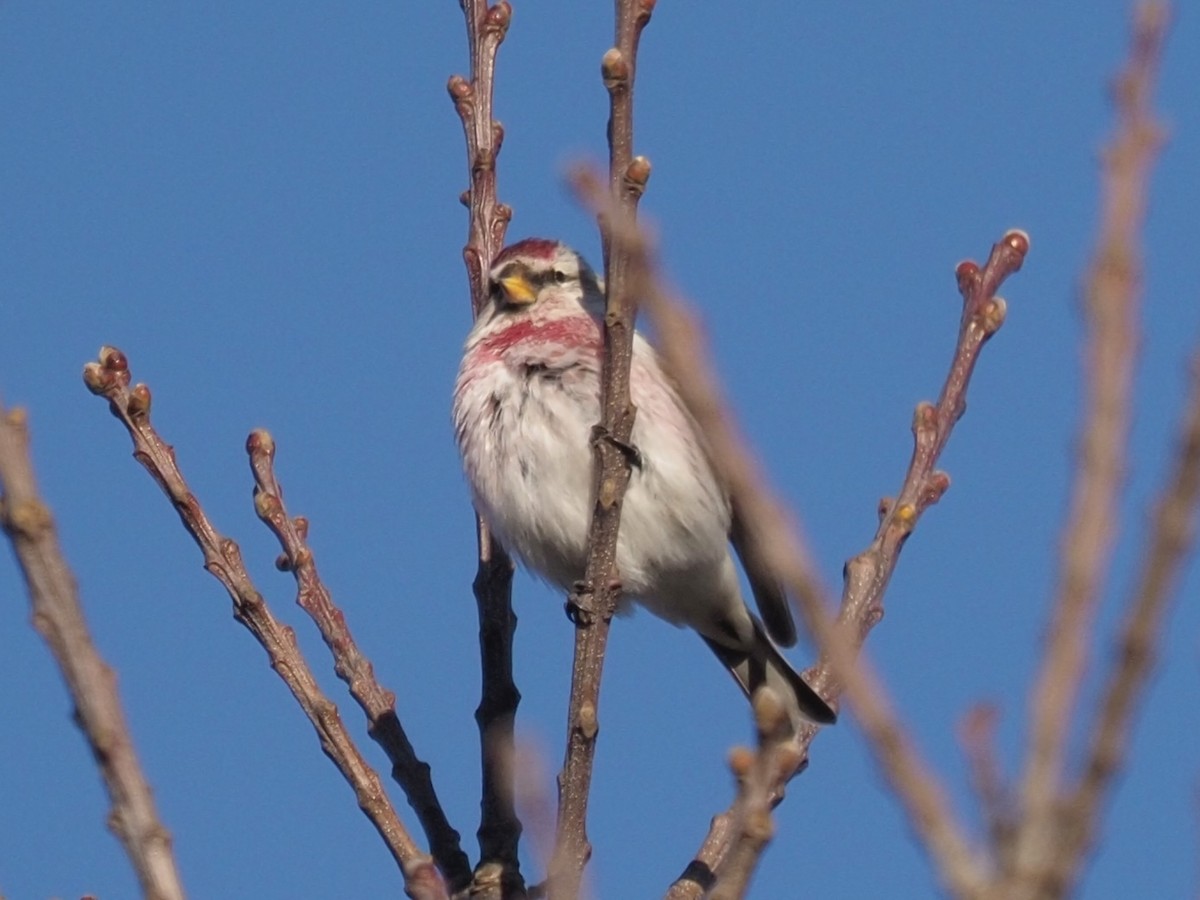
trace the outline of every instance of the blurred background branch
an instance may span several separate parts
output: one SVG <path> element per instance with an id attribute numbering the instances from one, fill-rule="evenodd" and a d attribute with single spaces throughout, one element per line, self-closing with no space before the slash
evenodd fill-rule
<path id="1" fill-rule="evenodd" d="M 8 537 L 23 574 L 30 597 L 33 624 L 46 641 L 64 679 L 74 705 L 74 719 L 87 741 L 110 798 L 109 828 L 121 842 L 135 870 L 143 895 L 150 900 L 182 900 L 184 892 L 173 854 L 171 837 L 157 812 L 150 787 L 139 762 L 117 690 L 115 673 L 104 661 L 92 641 L 78 597 L 76 583 L 62 553 L 51 512 L 38 491 L 29 451 L 28 419 L 23 409 L 6 409 L 0 403 L 0 524 Z"/>

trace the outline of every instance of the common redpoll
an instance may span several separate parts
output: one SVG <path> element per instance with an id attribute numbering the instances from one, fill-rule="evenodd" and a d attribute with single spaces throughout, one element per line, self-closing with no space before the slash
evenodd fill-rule
<path id="1" fill-rule="evenodd" d="M 536 573 L 566 592 L 584 576 L 593 483 L 592 428 L 600 419 L 601 322 L 606 300 L 598 277 L 577 252 L 556 241 L 528 238 L 501 251 L 489 274 L 489 298 L 467 339 L 452 401 L 456 437 L 477 510 L 503 546 Z M 616 558 L 623 593 L 666 621 L 696 630 L 749 696 L 762 684 L 769 685 L 787 706 L 794 722 L 801 716 L 824 724 L 835 720 L 834 713 L 777 651 L 774 641 L 789 647 L 796 642 L 795 628 L 784 591 L 769 575 L 748 565 L 748 575 L 764 625 L 744 604 L 729 546 L 731 530 L 737 545 L 738 529 L 730 504 L 714 473 L 696 427 L 648 343 L 638 334 L 632 347 L 631 398 L 638 411 L 631 436 L 637 459 L 625 497 Z"/>

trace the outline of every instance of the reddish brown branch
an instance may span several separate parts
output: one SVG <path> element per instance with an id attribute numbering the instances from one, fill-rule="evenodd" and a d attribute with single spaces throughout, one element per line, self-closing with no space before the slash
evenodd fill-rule
<path id="1" fill-rule="evenodd" d="M 627 251 L 613 245 L 610 232 L 615 223 L 600 217 L 605 253 L 606 316 L 604 321 L 600 402 L 602 418 L 593 431 L 595 490 L 584 579 L 566 602 L 576 626 L 565 760 L 559 779 L 558 834 L 548 880 L 551 898 L 576 898 L 591 851 L 586 829 L 587 808 L 599 721 L 598 710 L 602 669 L 611 618 L 616 608 L 620 589 L 616 556 L 622 503 L 631 473 L 631 439 L 636 410 L 630 399 L 629 381 L 637 303 L 629 279 Z M 653 0 L 616 0 L 616 45 L 602 57 L 602 76 L 610 98 L 609 140 L 612 217 L 631 223 L 650 172 L 647 160 L 633 156 L 633 102 L 638 43 L 653 10 Z"/>
<path id="2" fill-rule="evenodd" d="M 880 524 L 870 546 L 847 562 L 839 621 L 854 632 L 853 640 L 859 647 L 882 616 L 882 599 L 903 546 L 926 509 L 938 501 L 949 486 L 949 477 L 935 467 L 954 427 L 966 408 L 966 392 L 982 348 L 1003 323 L 1006 309 L 1004 301 L 995 294 L 1006 278 L 1019 270 L 1029 249 L 1028 236 L 1017 230 L 1008 232 L 992 249 L 984 268 L 966 260 L 955 269 L 963 304 L 958 337 L 947 375 L 936 404 L 918 403 L 913 420 L 914 449 L 898 496 L 880 502 Z M 814 674 L 814 682 L 824 684 L 834 680 L 834 672 L 824 664 Z"/>
<path id="3" fill-rule="evenodd" d="M 478 610 L 482 679 L 481 700 L 475 714 L 480 734 L 482 775 L 479 838 L 481 855 L 472 890 L 483 899 L 522 896 L 525 882 L 519 868 L 518 850 L 521 826 L 513 807 L 513 787 L 509 764 L 514 752 L 513 728 L 520 695 L 512 676 L 512 650 L 516 621 L 511 602 L 513 563 L 477 515 L 478 563 L 473 588 Z M 512 7 L 503 0 L 490 7 L 485 0 L 460 0 L 465 20 L 470 58 L 470 78 L 454 75 L 447 86 L 464 129 L 470 183 L 462 198 L 469 211 L 468 239 L 463 255 L 468 274 L 473 314 L 477 315 L 487 301 L 487 274 L 502 246 L 512 210 L 496 199 L 496 162 L 503 138 L 503 128 L 493 115 L 495 58 L 511 21 Z"/>
<path id="4" fill-rule="evenodd" d="M 153 900 L 182 900 L 184 893 L 171 848 L 171 837 L 158 816 L 150 787 L 142 771 L 123 712 L 113 672 L 93 645 L 79 600 L 75 581 L 63 556 L 50 510 L 39 495 L 29 453 L 27 422 L 23 409 L 7 411 L 0 405 L 0 523 L 11 542 L 30 595 L 33 624 L 46 641 L 58 665 L 75 706 L 75 720 L 89 744 L 112 804 L 107 824 L 121 842 L 135 870 L 144 896 Z"/>
<path id="5" fill-rule="evenodd" d="M 512 6 L 503 0 L 490 7 L 484 0 L 462 0 L 470 55 L 470 78 L 455 74 L 449 79 L 448 90 L 464 128 L 469 172 L 469 187 L 460 199 L 469 209 L 469 235 L 463 253 L 469 276 L 473 310 L 477 314 L 487 299 L 487 276 L 492 260 L 502 247 L 506 230 L 512 215 L 511 209 L 496 199 L 496 162 L 503 140 L 503 127 L 493 118 L 494 71 L 498 49 L 505 37 L 512 18 Z"/>
<path id="6" fill-rule="evenodd" d="M 1162 139 L 1151 109 L 1151 94 L 1167 26 L 1167 10 L 1163 4 L 1144 3 L 1137 9 L 1131 58 L 1114 90 L 1120 124 L 1105 154 L 1100 235 L 1084 290 L 1085 340 L 1084 411 L 1076 474 L 1061 545 L 1060 569 L 1046 653 L 1031 699 L 1031 729 L 1026 766 L 1021 785 L 1022 822 L 1015 863 L 1019 877 L 1033 882 L 1063 865 L 1059 808 L 1068 737 L 1093 631 L 1094 612 L 1109 566 L 1119 518 L 1118 502 L 1124 481 L 1138 335 L 1141 282 L 1140 232 L 1144 215 L 1150 168 Z"/>
<path id="7" fill-rule="evenodd" d="M 100 360 L 84 366 L 84 381 L 92 392 L 108 400 L 112 413 L 123 423 L 134 443 L 134 455 L 171 500 L 184 525 L 203 553 L 206 569 L 224 585 L 234 603 L 234 618 L 251 632 L 267 652 L 272 668 L 279 674 L 316 730 L 321 746 L 354 790 L 359 805 L 385 842 L 402 871 L 407 891 L 411 897 L 433 900 L 447 896 L 443 882 L 431 858 L 417 847 L 395 813 L 379 778 L 362 757 L 346 731 L 335 705 L 323 694 L 297 646 L 292 629 L 277 622 L 246 572 L 237 543 L 217 532 L 195 496 L 191 492 L 177 464 L 173 448 L 157 433 L 150 421 L 151 393 L 143 383 L 130 387 L 131 378 L 126 357 L 118 349 L 106 347 L 101 349 Z"/>
<path id="8" fill-rule="evenodd" d="M 283 492 L 274 470 L 275 443 L 269 433 L 261 429 L 250 434 L 246 446 L 255 483 L 255 510 L 279 541 L 283 552 L 276 565 L 293 573 L 297 586 L 297 604 L 312 618 L 332 654 L 337 676 L 348 685 L 351 695 L 367 716 L 369 734 L 385 750 L 392 765 L 392 777 L 401 785 L 428 838 L 435 861 L 454 891 L 464 890 L 471 881 L 471 870 L 466 854 L 461 850 L 459 833 L 450 826 L 433 786 L 429 765 L 418 758 L 397 715 L 394 693 L 383 688 L 375 678 L 372 664 L 360 651 L 344 616 L 321 579 L 312 550 L 307 543 L 308 522 L 305 518 L 291 516 L 284 505 Z"/>

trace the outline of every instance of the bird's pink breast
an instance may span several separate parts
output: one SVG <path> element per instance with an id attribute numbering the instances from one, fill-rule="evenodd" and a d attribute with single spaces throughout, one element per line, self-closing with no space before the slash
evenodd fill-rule
<path id="1" fill-rule="evenodd" d="M 517 347 L 533 356 L 552 358 L 562 351 L 588 351 L 599 354 L 601 338 L 598 323 L 588 315 L 566 316 L 539 321 L 528 318 L 517 319 L 504 327 L 488 335 L 472 349 L 471 354 L 477 363 L 498 359 Z"/>

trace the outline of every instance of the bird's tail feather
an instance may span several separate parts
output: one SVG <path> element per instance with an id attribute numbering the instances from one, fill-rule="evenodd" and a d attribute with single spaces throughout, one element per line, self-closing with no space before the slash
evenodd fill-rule
<path id="1" fill-rule="evenodd" d="M 703 638 L 717 657 L 726 667 L 749 698 L 759 686 L 768 685 L 778 694 L 783 702 L 807 719 L 820 724 L 833 724 L 838 716 L 824 699 L 820 697 L 782 655 L 765 633 L 760 623 L 755 620 L 755 645 L 751 651 L 731 648 L 708 638 Z"/>

